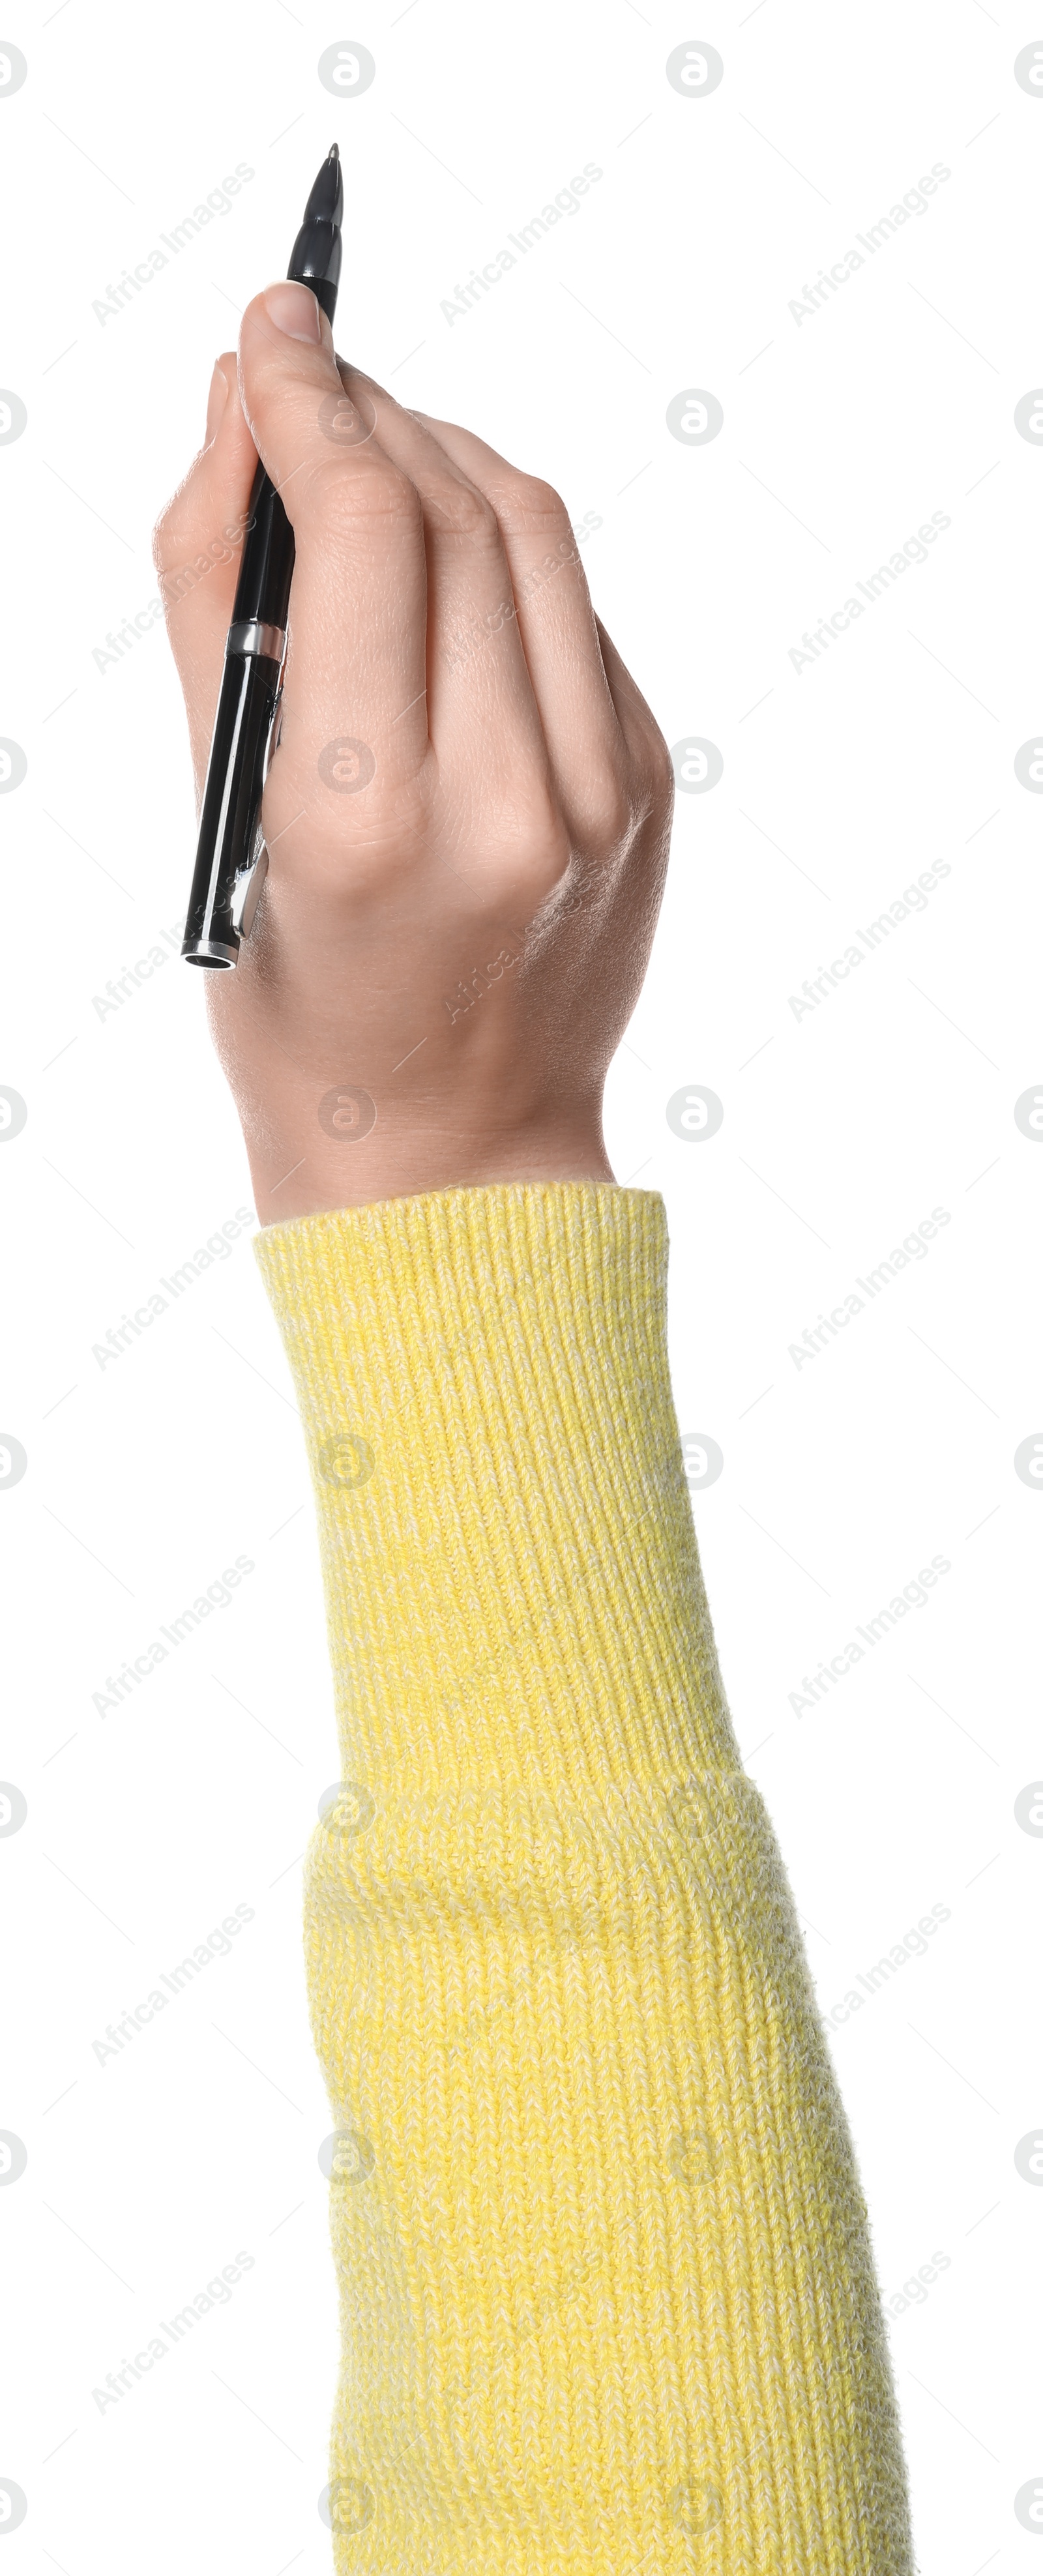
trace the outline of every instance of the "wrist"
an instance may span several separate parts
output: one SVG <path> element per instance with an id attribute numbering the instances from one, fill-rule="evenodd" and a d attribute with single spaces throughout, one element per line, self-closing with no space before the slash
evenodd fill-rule
<path id="1" fill-rule="evenodd" d="M 470 1134 L 449 1128 L 380 1133 L 379 1122 L 354 1141 L 331 1141 L 325 1151 L 314 1150 L 294 1169 L 281 1175 L 268 1138 L 255 1147 L 247 1140 L 254 1199 L 260 1224 L 267 1226 L 341 1207 L 366 1206 L 448 1190 L 507 1185 L 583 1182 L 616 1185 L 599 1125 L 588 1118 L 529 1124 L 509 1131 Z"/>

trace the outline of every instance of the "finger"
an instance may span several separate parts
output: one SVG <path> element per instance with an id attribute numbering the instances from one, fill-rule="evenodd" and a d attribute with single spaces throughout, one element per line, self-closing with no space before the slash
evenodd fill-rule
<path id="1" fill-rule="evenodd" d="M 414 486 L 373 437 L 346 447 L 330 432 L 343 396 L 329 325 L 310 289 L 282 281 L 251 302 L 243 316 L 238 371 L 244 410 L 257 446 L 294 529 L 296 551 L 280 745 L 271 773 L 274 801 L 278 803 L 277 772 L 293 773 L 293 792 L 304 798 L 308 813 L 338 825 L 370 822 L 383 811 L 382 798 L 417 778 L 428 753 L 425 662 L 426 576 L 421 507 Z M 337 783 L 322 775 L 321 758 L 344 737 L 362 747 L 374 765 L 348 816 Z"/>
<path id="2" fill-rule="evenodd" d="M 564 503 L 550 485 L 518 471 L 486 443 L 459 426 L 419 415 L 438 443 L 485 496 L 495 512 L 511 576 L 521 638 L 555 775 L 567 812 L 584 832 L 602 834 L 619 800 L 626 752 L 603 665 L 597 627 L 578 550 Z"/>
<path id="3" fill-rule="evenodd" d="M 606 679 L 622 734 L 635 761 L 640 761 L 643 769 L 654 773 L 653 785 L 658 789 L 665 783 L 672 793 L 674 774 L 670 754 L 657 721 L 601 620 L 595 619 Z"/>
<path id="4" fill-rule="evenodd" d="M 158 519 L 153 537 L 153 550 L 168 632 L 185 695 L 197 776 L 205 766 L 241 552 L 244 526 L 258 457 L 239 400 L 235 352 L 226 352 L 216 361 L 210 387 L 204 443 L 187 474 Z"/>
<path id="5" fill-rule="evenodd" d="M 427 562 L 428 730 L 441 767 L 447 771 L 457 759 L 472 764 L 493 749 L 498 761 L 548 760 L 540 719 L 519 634 L 509 568 L 493 506 L 417 416 L 405 410 L 364 372 L 338 361 L 347 397 L 345 436 L 361 439 L 374 431 L 388 457 L 411 479 L 421 501 Z"/>

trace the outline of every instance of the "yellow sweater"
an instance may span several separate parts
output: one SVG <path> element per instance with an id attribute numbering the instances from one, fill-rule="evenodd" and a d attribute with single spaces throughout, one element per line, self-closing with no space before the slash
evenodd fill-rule
<path id="1" fill-rule="evenodd" d="M 741 1767 L 716 1660 L 671 1397 L 665 1342 L 666 1226 L 658 1194 L 580 1183 L 460 1189 L 311 1216 L 262 1231 L 255 1247 L 296 1380 L 316 1493 L 341 1746 L 343 1790 L 311 1838 L 305 1935 L 314 2027 L 339 2132 L 330 2197 L 343 2326 L 343 2367 L 332 2438 L 331 2503 L 337 2576 L 909 2576 L 912 2563 L 902 2455 L 863 2199 L 786 1879 L 761 1796 Z"/>

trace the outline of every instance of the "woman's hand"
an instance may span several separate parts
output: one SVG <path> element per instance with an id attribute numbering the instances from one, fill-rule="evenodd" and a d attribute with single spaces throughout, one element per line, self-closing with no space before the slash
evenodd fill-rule
<path id="1" fill-rule="evenodd" d="M 377 384 L 336 359 L 330 328 L 309 288 L 280 282 L 247 307 L 238 352 L 215 367 L 204 447 L 157 525 L 155 550 L 169 633 L 185 694 L 200 798 L 257 452 L 283 497 L 297 544 L 280 728 L 261 814 L 270 863 L 253 931 L 234 972 L 207 974 L 212 1033 L 240 1112 L 260 1222 L 456 1185 L 612 1177 L 600 1129 L 603 1077 L 640 992 L 662 891 L 672 804 L 671 762 L 657 725 L 593 611 L 564 502 L 463 429 L 402 410 Z"/>

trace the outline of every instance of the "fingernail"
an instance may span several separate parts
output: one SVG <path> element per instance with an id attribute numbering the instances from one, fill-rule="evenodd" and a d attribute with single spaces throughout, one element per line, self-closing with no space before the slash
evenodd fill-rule
<path id="1" fill-rule="evenodd" d="M 227 379 L 219 364 L 215 362 L 207 403 L 205 444 L 209 445 L 215 434 L 227 400 L 229 389 Z"/>
<path id="2" fill-rule="evenodd" d="M 321 318 L 317 300 L 310 289 L 296 282 L 282 281 L 269 287 L 262 298 L 267 315 L 277 330 L 295 340 L 317 344 L 321 341 Z"/>

